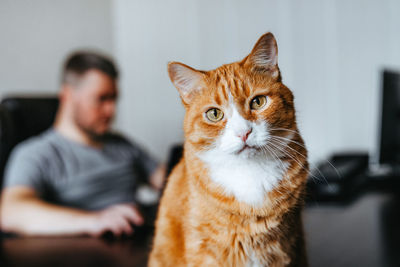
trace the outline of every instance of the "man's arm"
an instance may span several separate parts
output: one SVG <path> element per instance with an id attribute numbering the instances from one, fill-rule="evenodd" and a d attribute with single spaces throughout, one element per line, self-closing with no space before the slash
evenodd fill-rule
<path id="1" fill-rule="evenodd" d="M 100 211 L 87 211 L 66 207 L 56 205 L 45 202 L 38 197 L 34 189 L 26 186 L 14 186 L 3 189 L 1 204 L 0 225 L 3 231 L 10 232 L 15 232 L 24 235 L 39 235 L 43 236 L 52 235 L 84 235 L 99 236 L 104 232 L 109 231 L 118 236 L 124 233 L 130 235 L 133 231 L 131 224 L 141 225 L 143 220 L 135 206 L 130 204 L 119 204 Z"/>

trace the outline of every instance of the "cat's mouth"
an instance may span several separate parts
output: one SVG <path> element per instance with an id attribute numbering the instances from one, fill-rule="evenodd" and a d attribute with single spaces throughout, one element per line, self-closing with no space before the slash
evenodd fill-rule
<path id="1" fill-rule="evenodd" d="M 253 146 L 247 145 L 249 144 L 244 144 L 244 146 L 236 153 L 239 154 L 240 154 L 245 151 L 253 150 L 257 150 L 257 148 Z"/>

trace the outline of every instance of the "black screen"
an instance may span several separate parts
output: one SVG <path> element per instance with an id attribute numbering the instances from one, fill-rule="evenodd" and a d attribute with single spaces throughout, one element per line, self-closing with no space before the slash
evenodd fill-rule
<path id="1" fill-rule="evenodd" d="M 400 73 L 391 71 L 384 71 L 382 82 L 383 87 L 381 109 L 382 108 L 380 146 L 380 157 L 379 162 L 386 164 L 400 164 Z"/>

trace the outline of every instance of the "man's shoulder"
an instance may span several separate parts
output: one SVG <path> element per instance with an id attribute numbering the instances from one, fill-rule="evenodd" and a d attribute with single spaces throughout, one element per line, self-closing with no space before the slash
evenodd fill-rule
<path id="1" fill-rule="evenodd" d="M 55 143 L 54 140 L 54 130 L 50 128 L 50 129 L 47 130 L 36 136 L 31 137 L 23 141 L 16 145 L 17 146 L 13 149 L 12 153 L 18 155 L 30 155 L 36 157 L 40 157 L 44 153 L 49 150 L 51 146 Z"/>

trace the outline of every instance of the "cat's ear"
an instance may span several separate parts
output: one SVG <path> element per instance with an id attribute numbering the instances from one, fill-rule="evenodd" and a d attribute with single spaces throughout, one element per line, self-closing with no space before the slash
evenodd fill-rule
<path id="1" fill-rule="evenodd" d="M 254 71 L 265 73 L 275 78 L 280 79 L 280 74 L 278 64 L 278 52 L 277 43 L 272 33 L 268 32 L 260 37 L 251 52 L 245 60 L 245 64 L 250 66 Z"/>
<path id="2" fill-rule="evenodd" d="M 199 91 L 204 88 L 204 74 L 202 71 L 196 70 L 184 64 L 177 62 L 169 62 L 168 65 L 168 70 L 169 76 L 172 82 L 178 90 L 184 104 L 190 104 L 195 93 Z"/>

